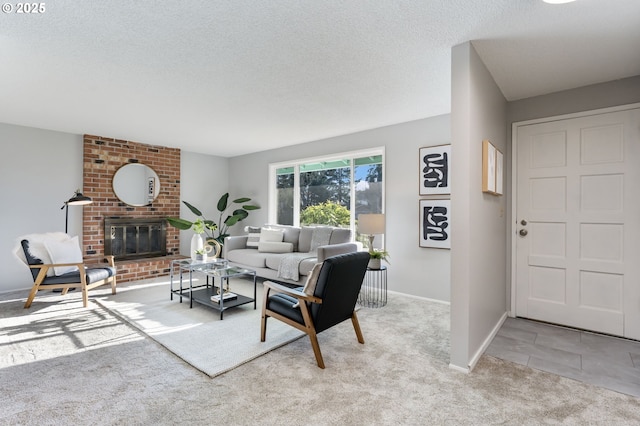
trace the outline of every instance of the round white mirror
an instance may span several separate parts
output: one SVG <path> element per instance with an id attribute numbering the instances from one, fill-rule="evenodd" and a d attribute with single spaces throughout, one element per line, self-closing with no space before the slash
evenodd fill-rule
<path id="1" fill-rule="evenodd" d="M 159 178 L 153 169 L 143 164 L 135 163 L 131 163 L 123 166 L 116 171 L 113 178 L 113 190 L 117 197 L 123 202 L 132 206 L 144 206 L 152 203 L 158 195 L 160 190 L 160 183 Z"/>

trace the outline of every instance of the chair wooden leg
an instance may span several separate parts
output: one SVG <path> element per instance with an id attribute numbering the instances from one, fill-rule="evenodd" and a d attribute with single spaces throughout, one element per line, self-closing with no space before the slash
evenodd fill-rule
<path id="1" fill-rule="evenodd" d="M 25 309 L 29 308 L 31 305 L 38 291 L 38 285 L 34 285 L 31 290 L 29 294 L 26 302 L 24 306 Z"/>
<path id="2" fill-rule="evenodd" d="M 358 342 L 362 344 L 365 344 L 364 339 L 360 328 L 358 319 L 357 318 L 356 312 L 354 311 L 351 318 L 357 338 Z"/>
<path id="3" fill-rule="evenodd" d="M 64 296 L 68 293 L 69 288 L 63 288 L 61 292 L 61 295 Z"/>
<path id="4" fill-rule="evenodd" d="M 311 342 L 312 347 L 317 363 L 318 367 L 324 369 L 325 367 L 322 355 L 320 349 L 315 330 L 311 330 L 308 334 Z"/>
<path id="5" fill-rule="evenodd" d="M 81 287 L 82 291 L 83 307 L 87 307 L 88 305 L 88 290 L 87 286 L 86 277 L 85 275 L 81 273 Z"/>
<path id="6" fill-rule="evenodd" d="M 116 294 L 116 276 L 112 277 L 111 286 L 112 294 Z"/>
<path id="7" fill-rule="evenodd" d="M 268 287 L 264 287 L 263 298 L 262 314 L 261 321 L 261 342 L 265 342 L 266 338 L 266 333 L 267 319 L 266 308 L 269 295 L 269 289 Z"/>

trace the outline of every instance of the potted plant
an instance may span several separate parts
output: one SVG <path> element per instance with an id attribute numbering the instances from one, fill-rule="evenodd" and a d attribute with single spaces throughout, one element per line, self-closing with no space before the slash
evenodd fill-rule
<path id="1" fill-rule="evenodd" d="M 368 266 L 371 269 L 381 269 L 381 260 L 388 262 L 389 254 L 386 250 L 374 249 L 369 250 L 370 258 Z"/>
<path id="2" fill-rule="evenodd" d="M 224 242 L 224 238 L 229 235 L 228 231 L 230 227 L 248 217 L 250 211 L 260 209 L 258 205 L 246 204 L 252 199 L 244 197 L 233 200 L 229 203 L 229 193 L 224 193 L 218 201 L 216 206 L 219 213 L 219 217 L 218 222 L 205 218 L 200 210 L 186 201 L 182 201 L 198 219 L 194 222 L 182 218 L 168 217 L 167 220 L 170 225 L 182 230 L 187 230 L 193 227 L 195 232 L 200 234 L 205 233 L 209 243 L 214 245 L 216 244 L 211 242 L 211 239 L 221 246 Z M 229 214 L 225 212 L 235 204 L 239 206 Z"/>

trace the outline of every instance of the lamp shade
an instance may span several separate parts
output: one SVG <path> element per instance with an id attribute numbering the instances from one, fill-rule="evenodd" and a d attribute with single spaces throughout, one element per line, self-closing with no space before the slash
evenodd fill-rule
<path id="1" fill-rule="evenodd" d="M 371 235 L 376 234 L 384 234 L 385 230 L 385 214 L 360 214 L 358 217 L 358 229 L 359 233 Z"/>
<path id="2" fill-rule="evenodd" d="M 72 197 L 65 203 L 68 205 L 82 205 L 91 204 L 93 199 L 89 198 L 91 197 L 85 196 L 81 193 L 77 191 L 76 192 L 73 197 Z"/>

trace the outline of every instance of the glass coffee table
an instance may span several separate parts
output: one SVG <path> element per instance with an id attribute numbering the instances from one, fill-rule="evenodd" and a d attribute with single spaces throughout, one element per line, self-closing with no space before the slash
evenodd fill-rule
<path id="1" fill-rule="evenodd" d="M 198 303 L 220 311 L 220 319 L 223 320 L 223 315 L 225 310 L 253 302 L 255 310 L 257 308 L 256 295 L 256 271 L 239 267 L 229 266 L 227 261 L 223 259 L 216 259 L 205 262 L 192 261 L 190 258 L 171 261 L 170 276 L 171 301 L 176 294 L 181 304 L 183 297 L 188 298 L 192 309 L 194 301 Z M 229 287 L 229 278 L 242 277 L 253 278 L 253 298 L 235 292 L 231 293 Z M 194 272 L 206 276 L 206 283 L 193 286 L 193 276 Z M 177 273 L 178 288 L 174 288 L 174 278 Z M 185 277 L 188 273 L 188 283 Z M 227 296 L 220 297 L 221 293 Z M 232 298 L 227 298 L 230 294 Z M 218 282 L 216 286 L 216 277 Z"/>

